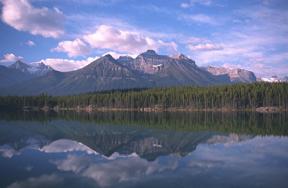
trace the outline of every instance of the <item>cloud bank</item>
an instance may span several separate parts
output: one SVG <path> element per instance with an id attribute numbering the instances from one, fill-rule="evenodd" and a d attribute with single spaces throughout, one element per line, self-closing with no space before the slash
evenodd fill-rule
<path id="1" fill-rule="evenodd" d="M 63 34 L 64 34 L 63 21 L 64 23 L 64 16 L 62 12 L 57 8 L 51 9 L 45 8 L 47 7 L 39 8 L 33 7 L 28 0 L 2 0 L 1 2 L 3 5 L 2 13 L 1 17 L 3 22 L 16 29 L 16 30 L 29 32 L 34 35 L 40 35 L 45 37 L 49 37 L 56 38 Z"/>
<path id="2" fill-rule="evenodd" d="M 41 62 L 42 62 L 45 64 L 50 66 L 54 69 L 58 71 L 65 72 L 67 72 L 79 69 L 84 67 L 85 66 L 89 64 L 98 58 L 99 57 L 88 57 L 88 58 L 81 60 L 66 59 L 56 58 L 49 58 L 40 60 L 38 63 Z M 36 63 L 38 62 L 34 62 Z"/>
<path id="3" fill-rule="evenodd" d="M 11 53 L 7 53 L 7 55 L 6 53 L 0 61 L 0 63 L 8 63 L 15 62 L 15 61 L 23 59 L 23 57 L 19 56 L 14 55 L 16 54 Z"/>
<path id="4" fill-rule="evenodd" d="M 177 51 L 177 47 L 176 43 L 172 42 L 165 42 L 161 40 L 157 40 L 149 36 L 145 36 L 140 32 L 121 29 L 108 25 L 101 25 L 93 32 L 91 32 L 82 36 L 80 40 L 79 38 L 71 41 L 65 41 L 59 42 L 57 47 L 53 50 L 60 52 L 66 52 L 70 57 L 83 55 L 88 54 L 90 50 L 94 49 L 95 50 L 104 50 L 115 51 L 121 53 L 138 54 L 147 50 L 148 49 L 158 50 L 162 48 L 170 49 L 170 51 Z"/>

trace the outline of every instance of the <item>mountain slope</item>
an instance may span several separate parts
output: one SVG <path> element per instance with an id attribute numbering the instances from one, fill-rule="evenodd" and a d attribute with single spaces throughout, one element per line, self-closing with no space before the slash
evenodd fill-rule
<path id="1" fill-rule="evenodd" d="M 0 64 L 0 88 L 6 87 L 19 83 L 23 82 L 32 78 L 33 77 L 29 74 L 24 73 L 20 71 L 14 69 L 10 69 L 4 66 L 1 66 Z"/>
<path id="2" fill-rule="evenodd" d="M 28 64 L 21 62 L 23 61 L 18 60 L 7 68 L 17 70 L 26 74 L 30 74 L 34 76 L 42 76 L 53 70 L 50 66 L 48 66 L 41 62 L 42 63 L 34 63 Z"/>
<path id="3" fill-rule="evenodd" d="M 176 58 L 172 58 L 168 56 L 158 55 L 154 50 L 149 50 L 141 54 L 134 59 L 129 61 L 124 61 L 124 65 L 129 67 L 134 70 L 136 70 L 143 73 L 148 74 L 155 84 L 155 86 L 165 86 L 188 85 L 193 85 L 202 86 L 229 83 L 228 79 L 222 78 L 224 77 L 215 76 L 208 72 L 199 68 L 194 61 L 188 58 L 182 54 Z"/>
<path id="4" fill-rule="evenodd" d="M 150 87 L 153 85 L 143 77 L 136 72 L 131 70 L 119 63 L 110 55 L 107 55 L 95 61 L 83 68 L 72 72 L 68 73 L 64 80 L 55 87 L 55 93 L 60 94 L 72 94 L 82 92 L 87 92 L 108 90 L 117 89 L 123 89 L 145 87 Z"/>
<path id="5" fill-rule="evenodd" d="M 42 63 L 27 64 L 22 62 L 23 61 L 16 61 L 15 63 L 7 67 L 3 66 L 0 65 L 0 88 L 2 88 L 2 91 L 0 93 L 5 94 L 17 94 L 17 93 L 21 94 L 25 93 L 27 91 L 37 91 L 40 87 L 34 82 L 38 83 L 42 82 L 43 87 L 45 87 L 48 85 L 44 83 L 47 82 L 52 82 L 52 80 L 50 80 L 51 76 L 48 76 L 43 79 L 39 78 L 50 73 L 54 71 L 52 68 Z M 32 87 L 26 87 L 30 85 L 34 86 Z M 46 88 L 42 88 L 43 91 Z"/>
<path id="6" fill-rule="evenodd" d="M 42 93 L 46 93 L 53 94 L 53 88 L 65 78 L 66 74 L 66 73 L 59 72 L 54 70 L 53 70 L 43 76 L 38 77 L 34 77 L 29 80 L 23 81 L 25 82 L 18 83 L 5 87 L 0 93 L 2 95 L 37 95 Z"/>

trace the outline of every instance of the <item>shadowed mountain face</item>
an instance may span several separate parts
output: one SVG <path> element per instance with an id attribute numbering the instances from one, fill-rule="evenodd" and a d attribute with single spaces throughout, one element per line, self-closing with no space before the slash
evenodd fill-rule
<path id="1" fill-rule="evenodd" d="M 36 68 L 32 69 L 31 66 L 20 62 L 17 62 L 9 68 L 34 76 L 37 75 L 35 79 L 23 80 L 20 84 L 14 83 L 5 85 L 5 90 L 0 91 L 0 95 L 37 95 L 44 92 L 53 95 L 63 95 L 76 94 L 88 92 L 120 89 L 143 88 L 159 87 L 180 86 L 202 86 L 228 84 L 231 83 L 228 76 L 220 74 L 214 75 L 209 72 L 198 67 L 194 61 L 181 54 L 177 57 L 171 57 L 163 55 L 158 55 L 154 50 L 149 50 L 134 58 L 128 56 L 120 58 L 116 60 L 110 55 L 107 55 L 100 58 L 81 69 L 74 71 L 65 73 L 56 71 L 42 64 L 37 65 L 38 69 L 32 74 L 31 74 Z"/>
<path id="2" fill-rule="evenodd" d="M 28 80 L 30 80 L 33 76 L 29 74 L 25 73 L 15 69 L 11 69 L 0 65 L 0 88 L 5 88 L 6 87 L 22 82 Z M 2 91 L 3 93 L 3 90 L 1 89 Z"/>
<path id="3" fill-rule="evenodd" d="M 54 80 L 50 80 L 51 76 L 55 71 L 50 67 L 42 63 L 37 63 L 29 64 L 29 65 L 20 61 L 18 61 L 8 67 L 2 66 L 0 66 L 0 94 L 5 95 L 12 94 L 16 94 L 18 93 L 20 95 L 25 93 L 31 93 L 35 91 L 40 92 L 43 87 L 39 88 L 39 87 L 35 82 L 40 83 L 38 82 L 42 82 L 43 86 L 47 86 L 47 82 L 51 83 Z M 29 82 L 29 85 L 33 85 L 35 87 L 28 87 L 26 92 L 25 90 L 28 85 Z M 45 77 L 44 81 L 43 77 Z"/>
<path id="4" fill-rule="evenodd" d="M 55 86 L 58 84 L 65 78 L 66 74 L 67 73 L 64 73 L 53 70 L 45 75 L 46 76 L 37 77 L 33 79 L 27 81 L 16 85 L 11 86 L 13 87 L 8 88 L 6 94 L 10 94 L 9 93 L 16 95 L 35 95 L 43 93 L 49 93 L 53 91 Z"/>
<path id="5" fill-rule="evenodd" d="M 88 92 L 97 91 L 109 90 L 116 89 L 141 88 L 146 87 L 153 87 L 152 83 L 145 79 L 143 75 L 135 71 L 130 69 L 119 63 L 110 55 L 106 55 L 83 68 L 73 72 L 69 72 L 62 81 L 53 88 L 54 94 L 72 94 Z"/>

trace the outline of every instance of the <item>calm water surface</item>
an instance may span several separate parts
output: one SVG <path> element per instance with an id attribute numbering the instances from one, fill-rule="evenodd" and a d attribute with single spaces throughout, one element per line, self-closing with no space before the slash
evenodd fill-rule
<path id="1" fill-rule="evenodd" d="M 230 187 L 288 187 L 288 114 L 229 113 L 113 113 L 96 113 L 92 114 L 66 113 L 57 114 L 53 113 L 23 113 L 11 112 L 9 113 L 0 113 L 0 187 L 19 188 L 50 187 L 166 187 L 176 188 L 187 187 L 217 187 L 221 188 Z"/>

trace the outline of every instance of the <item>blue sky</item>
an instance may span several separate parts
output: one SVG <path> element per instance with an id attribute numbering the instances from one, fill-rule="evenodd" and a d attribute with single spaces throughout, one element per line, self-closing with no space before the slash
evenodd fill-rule
<path id="1" fill-rule="evenodd" d="M 243 68 L 254 71 L 259 76 L 270 76 L 274 75 L 283 76 L 288 75 L 288 0 L 282 0 L 150 0 L 60 0 L 0 0 L 1 4 L 0 41 L 0 63 L 6 65 L 18 59 L 28 63 L 42 61 L 58 70 L 65 71 L 73 70 L 82 67 L 103 54 L 110 53 L 115 57 L 122 55 L 130 55 L 134 56 L 148 49 L 155 49 L 159 54 L 175 55 L 182 53 L 195 60 L 199 66 L 209 66 L 207 65 Z"/>

